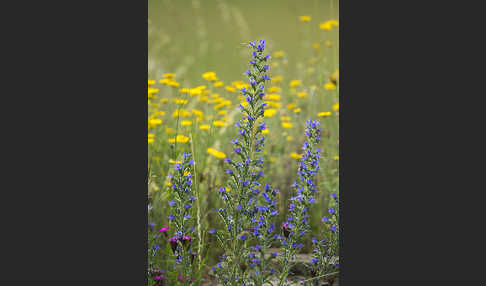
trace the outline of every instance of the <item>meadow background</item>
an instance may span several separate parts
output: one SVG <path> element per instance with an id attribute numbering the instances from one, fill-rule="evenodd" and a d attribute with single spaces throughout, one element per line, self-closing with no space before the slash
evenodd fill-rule
<path id="1" fill-rule="evenodd" d="M 312 229 L 316 232 L 321 229 L 330 192 L 338 192 L 339 144 L 339 88 L 338 67 L 339 49 L 338 0 L 312 0 L 300 1 L 278 0 L 245 1 L 227 0 L 148 0 L 148 76 L 149 80 L 148 107 L 148 159 L 149 165 L 148 192 L 151 209 L 148 219 L 154 229 L 168 225 L 167 176 L 173 163 L 180 159 L 182 152 L 192 152 L 196 161 L 195 188 L 197 195 L 197 205 L 194 209 L 200 246 L 209 269 L 222 254 L 208 232 L 212 228 L 222 229 L 221 222 L 214 209 L 223 206 L 217 191 L 226 181 L 224 157 L 233 157 L 231 139 L 238 137 L 234 122 L 241 117 L 237 107 L 242 102 L 238 90 L 246 84 L 247 78 L 243 73 L 249 68 L 250 51 L 247 46 L 249 41 L 263 39 L 271 56 L 269 74 L 273 81 L 265 86 L 269 105 L 265 118 L 269 131 L 265 145 L 265 171 L 264 182 L 271 182 L 279 191 L 279 224 L 285 219 L 290 195 L 290 186 L 296 178 L 298 160 L 304 140 L 305 120 L 318 119 L 323 127 L 321 171 L 318 176 L 319 194 L 318 202 L 310 211 Z M 310 241 L 303 250 L 310 251 Z"/>

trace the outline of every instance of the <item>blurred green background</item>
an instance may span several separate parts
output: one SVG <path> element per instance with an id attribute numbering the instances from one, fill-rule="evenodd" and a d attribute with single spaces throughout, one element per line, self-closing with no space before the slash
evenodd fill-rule
<path id="1" fill-rule="evenodd" d="M 148 0 L 148 32 L 149 78 L 159 78 L 163 72 L 175 72 L 179 78 L 183 78 L 190 85 L 201 78 L 201 74 L 208 71 L 216 71 L 223 81 L 234 80 L 242 78 L 242 73 L 247 67 L 248 50 L 239 43 L 247 43 L 251 40 L 265 39 L 270 50 L 284 50 L 287 54 L 289 63 L 295 65 L 301 54 L 309 53 L 310 39 L 324 39 L 324 33 L 319 28 L 319 23 L 329 20 L 338 18 L 338 0 L 262 0 L 258 1 L 228 0 Z M 311 23 L 299 22 L 299 17 L 304 15 L 311 16 Z M 336 65 L 332 61 L 337 59 L 337 42 L 335 42 L 334 57 L 328 59 L 331 65 Z M 330 31 L 330 39 L 337 38 L 337 31 Z"/>

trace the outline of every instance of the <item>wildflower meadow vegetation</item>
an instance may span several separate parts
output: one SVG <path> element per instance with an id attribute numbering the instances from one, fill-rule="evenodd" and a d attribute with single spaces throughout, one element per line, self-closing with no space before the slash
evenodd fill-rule
<path id="1" fill-rule="evenodd" d="M 291 1 L 200 1 L 154 1 L 149 1 L 148 142 L 148 226 L 147 269 L 148 285 L 255 285 L 339 285 L 339 115 L 338 0 L 303 1 L 299 4 Z"/>

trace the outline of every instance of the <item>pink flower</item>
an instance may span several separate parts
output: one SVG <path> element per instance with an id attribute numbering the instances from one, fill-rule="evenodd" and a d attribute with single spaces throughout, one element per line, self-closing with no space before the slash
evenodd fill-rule
<path id="1" fill-rule="evenodd" d="M 161 233 L 168 231 L 169 230 L 169 226 L 165 227 L 160 227 L 162 228 L 158 231 L 161 232 L 163 232 Z"/>
<path id="2" fill-rule="evenodd" d="M 163 280 L 166 278 L 163 276 L 158 276 L 153 279 L 155 280 Z"/>
<path id="3" fill-rule="evenodd" d="M 178 275 L 177 279 L 179 280 L 183 280 L 183 277 L 180 275 Z"/>

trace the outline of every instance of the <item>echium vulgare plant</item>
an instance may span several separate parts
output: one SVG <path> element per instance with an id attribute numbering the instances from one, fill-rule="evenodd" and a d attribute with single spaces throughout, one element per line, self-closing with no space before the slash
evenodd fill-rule
<path id="1" fill-rule="evenodd" d="M 249 278 L 250 267 L 255 266 L 260 262 L 252 250 L 258 249 L 261 254 L 267 244 L 257 244 L 254 249 L 249 246 L 254 236 L 258 239 L 260 233 L 268 233 L 268 229 L 273 227 L 267 221 L 268 213 L 272 215 L 276 214 L 273 208 L 257 203 L 266 201 L 258 198 L 268 196 L 270 201 L 274 203 L 273 198 L 277 192 L 267 185 L 264 192 L 258 188 L 262 185 L 258 181 L 263 175 L 263 159 L 261 155 L 265 138 L 261 132 L 266 129 L 266 124 L 262 121 L 265 105 L 263 99 L 264 95 L 264 82 L 270 80 L 267 74 L 269 55 L 264 55 L 265 41 L 261 40 L 257 44 L 253 41 L 248 44 L 252 49 L 253 58 L 249 61 L 251 68 L 246 73 L 250 82 L 250 89 L 242 88 L 240 93 L 246 97 L 247 104 L 239 106 L 243 117 L 235 124 L 238 129 L 239 137 L 232 140 L 236 159 L 232 160 L 229 158 L 224 161 L 230 165 L 226 172 L 230 177 L 226 187 L 221 187 L 220 191 L 225 207 L 218 210 L 219 214 L 224 222 L 226 229 L 215 234 L 225 252 L 219 263 L 213 269 L 223 285 L 246 285 L 251 279 L 261 281 L 261 277 Z"/>
<path id="2" fill-rule="evenodd" d="M 193 246 L 193 241 L 194 223 L 191 214 L 192 205 L 196 199 L 193 195 L 192 186 L 193 184 L 191 170 L 194 162 L 190 153 L 184 153 L 182 162 L 174 165 L 175 171 L 169 176 L 170 180 L 169 205 L 171 208 L 171 213 L 168 217 L 170 225 L 174 225 L 174 235 L 168 239 L 175 259 L 174 268 L 178 275 L 177 280 L 180 285 L 192 285 L 194 281 L 193 276 L 192 265 L 197 255 L 197 251 Z"/>
<path id="3" fill-rule="evenodd" d="M 305 133 L 307 140 L 303 146 L 304 152 L 299 162 L 298 171 L 298 177 L 297 181 L 293 183 L 292 187 L 296 195 L 290 198 L 290 204 L 289 208 L 290 214 L 285 222 L 281 225 L 282 235 L 280 236 L 282 253 L 279 258 L 282 268 L 282 272 L 280 273 L 279 286 L 283 285 L 289 273 L 291 266 L 291 261 L 303 246 L 303 240 L 310 228 L 308 220 L 309 214 L 309 207 L 316 202 L 315 197 L 318 190 L 313 178 L 319 172 L 319 162 L 321 150 L 317 145 L 321 139 L 321 135 L 320 122 L 312 120 L 306 121 L 306 129 Z"/>
<path id="4" fill-rule="evenodd" d="M 307 285 L 317 285 L 322 279 L 327 281 L 328 285 L 332 285 L 338 273 L 339 269 L 339 199 L 336 193 L 331 194 L 332 199 L 330 201 L 328 210 L 329 216 L 324 216 L 322 220 L 325 226 L 322 231 L 323 240 L 311 239 L 314 247 L 312 258 L 312 273 L 314 277 Z"/>
<path id="5" fill-rule="evenodd" d="M 253 271 L 249 277 L 255 286 L 261 286 L 265 283 L 272 283 L 268 280 L 275 274 L 275 270 L 270 265 L 270 261 L 278 256 L 278 253 L 273 253 L 269 256 L 265 257 L 266 252 L 278 238 L 278 235 L 274 233 L 275 229 L 274 219 L 277 215 L 276 197 L 279 192 L 266 183 L 264 189 L 264 190 L 260 192 L 255 205 L 252 211 L 251 225 L 250 229 L 251 238 L 255 245 L 250 247 L 250 252 L 247 258 L 247 263 Z"/>

